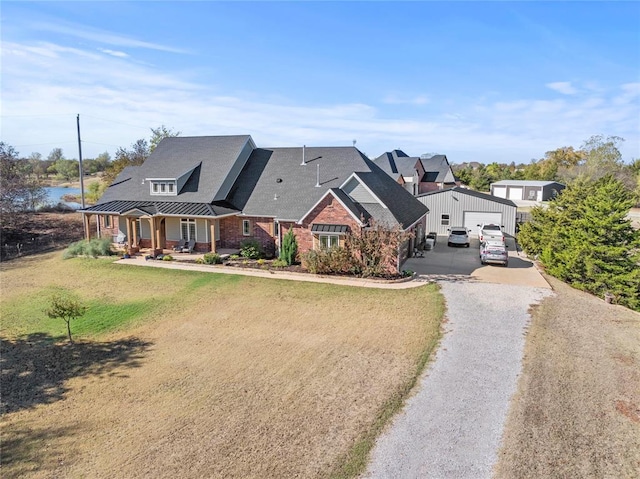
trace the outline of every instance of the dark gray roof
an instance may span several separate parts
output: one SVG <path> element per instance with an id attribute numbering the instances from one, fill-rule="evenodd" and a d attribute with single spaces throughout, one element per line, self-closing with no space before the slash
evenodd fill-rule
<path id="1" fill-rule="evenodd" d="M 434 155 L 433 157 L 421 159 L 425 174 L 421 181 L 430 182 L 444 183 L 448 182 L 453 183 L 455 178 L 445 155 Z"/>
<path id="2" fill-rule="evenodd" d="M 241 153 L 247 142 L 253 143 L 249 135 L 234 136 L 182 137 L 164 138 L 154 151 L 142 165 L 137 167 L 128 167 L 123 170 L 101 198 L 99 204 L 117 200 L 142 201 L 158 201 L 158 195 L 151 195 L 149 182 L 144 180 L 151 178 L 177 178 L 186 173 L 191 172 L 187 181 L 176 196 L 162 197 L 164 201 L 192 203 L 212 203 L 218 192 L 224 190 L 224 186 L 233 181 L 244 165 Z"/>
<path id="3" fill-rule="evenodd" d="M 438 194 L 448 191 L 454 191 L 458 193 L 466 194 L 472 196 L 483 199 L 496 202 L 510 206 L 517 207 L 517 205 L 512 201 L 507 199 L 501 198 L 488 194 L 469 189 L 456 186 L 456 187 L 440 190 L 438 190 L 418 195 L 418 197 L 421 197 Z"/>
<path id="4" fill-rule="evenodd" d="M 357 172 L 356 175 L 375 195 L 387 208 L 386 211 L 382 211 L 376 206 L 369 206 L 369 204 L 362 204 L 362 207 L 370 213 L 373 218 L 379 221 L 383 220 L 389 223 L 391 218 L 398 224 L 406 228 L 413 224 L 429 212 L 428 208 L 402 187 L 391 178 L 374 165 L 371 172 Z"/>
<path id="5" fill-rule="evenodd" d="M 225 205 L 198 203 L 180 203 L 174 202 L 124 201 L 116 200 L 91 206 L 80 211 L 102 214 L 121 214 L 136 209 L 151 215 L 157 214 L 175 216 L 216 216 L 237 213 L 240 211 Z"/>
<path id="6" fill-rule="evenodd" d="M 320 224 L 312 224 L 311 231 L 319 233 L 330 233 L 343 234 L 348 231 L 348 225 Z"/>
<path id="7" fill-rule="evenodd" d="M 374 160 L 374 163 L 390 176 L 397 179 L 398 175 L 401 175 L 405 177 L 410 177 L 415 175 L 415 164 L 420 161 L 420 158 L 414 157 L 410 157 L 400 150 L 392 150 L 394 151 L 384 153 Z"/>
<path id="8" fill-rule="evenodd" d="M 306 165 L 302 165 L 302 147 L 272 148 L 254 150 L 241 175 L 241 184 L 237 184 L 238 189 L 230 199 L 236 207 L 242 208 L 244 214 L 251 216 L 264 216 L 297 221 L 332 188 L 337 188 L 355 171 L 370 171 L 370 162 L 360 151 L 353 147 L 306 147 L 305 153 Z M 320 187 L 316 187 L 318 164 L 320 173 Z M 236 198 L 246 198 L 244 205 Z"/>

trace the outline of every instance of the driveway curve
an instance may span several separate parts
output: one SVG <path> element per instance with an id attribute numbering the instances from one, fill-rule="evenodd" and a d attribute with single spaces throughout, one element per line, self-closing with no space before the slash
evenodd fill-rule
<path id="1" fill-rule="evenodd" d="M 412 478 L 475 479 L 491 477 L 492 468 L 496 461 L 510 400 L 515 391 L 523 354 L 525 330 L 530 319 L 529 308 L 553 292 L 547 288 L 486 283 L 473 281 L 446 281 L 440 281 L 448 309 L 445 334 L 435 359 L 422 376 L 416 392 L 390 426 L 379 438 L 372 452 L 365 478 Z"/>

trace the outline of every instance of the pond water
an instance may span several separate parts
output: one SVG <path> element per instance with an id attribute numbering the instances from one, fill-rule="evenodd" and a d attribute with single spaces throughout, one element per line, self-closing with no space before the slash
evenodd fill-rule
<path id="1" fill-rule="evenodd" d="M 75 195 L 79 195 L 81 191 L 80 188 L 62 187 L 44 187 L 47 194 L 47 198 L 46 202 L 50 205 L 57 205 L 58 203 L 62 203 L 72 208 L 77 209 L 81 207 L 81 203 L 63 201 L 62 198 L 63 196 L 68 194 Z"/>

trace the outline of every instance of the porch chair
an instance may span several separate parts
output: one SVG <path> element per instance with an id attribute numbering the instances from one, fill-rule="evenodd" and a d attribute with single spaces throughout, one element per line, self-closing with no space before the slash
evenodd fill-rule
<path id="1" fill-rule="evenodd" d="M 176 245 L 171 249 L 176 252 L 182 252 L 182 251 L 187 245 L 187 240 L 183 239 L 180 239 Z"/>
<path id="2" fill-rule="evenodd" d="M 183 247 L 181 251 L 183 253 L 192 253 L 195 246 L 195 240 L 189 240 L 188 244 Z"/>

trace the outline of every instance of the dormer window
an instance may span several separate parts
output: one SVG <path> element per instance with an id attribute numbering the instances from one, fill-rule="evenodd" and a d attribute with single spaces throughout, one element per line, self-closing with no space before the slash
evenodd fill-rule
<path id="1" fill-rule="evenodd" d="M 151 195 L 176 195 L 176 186 L 174 180 L 169 180 L 157 181 L 153 180 L 155 181 L 150 181 Z"/>

